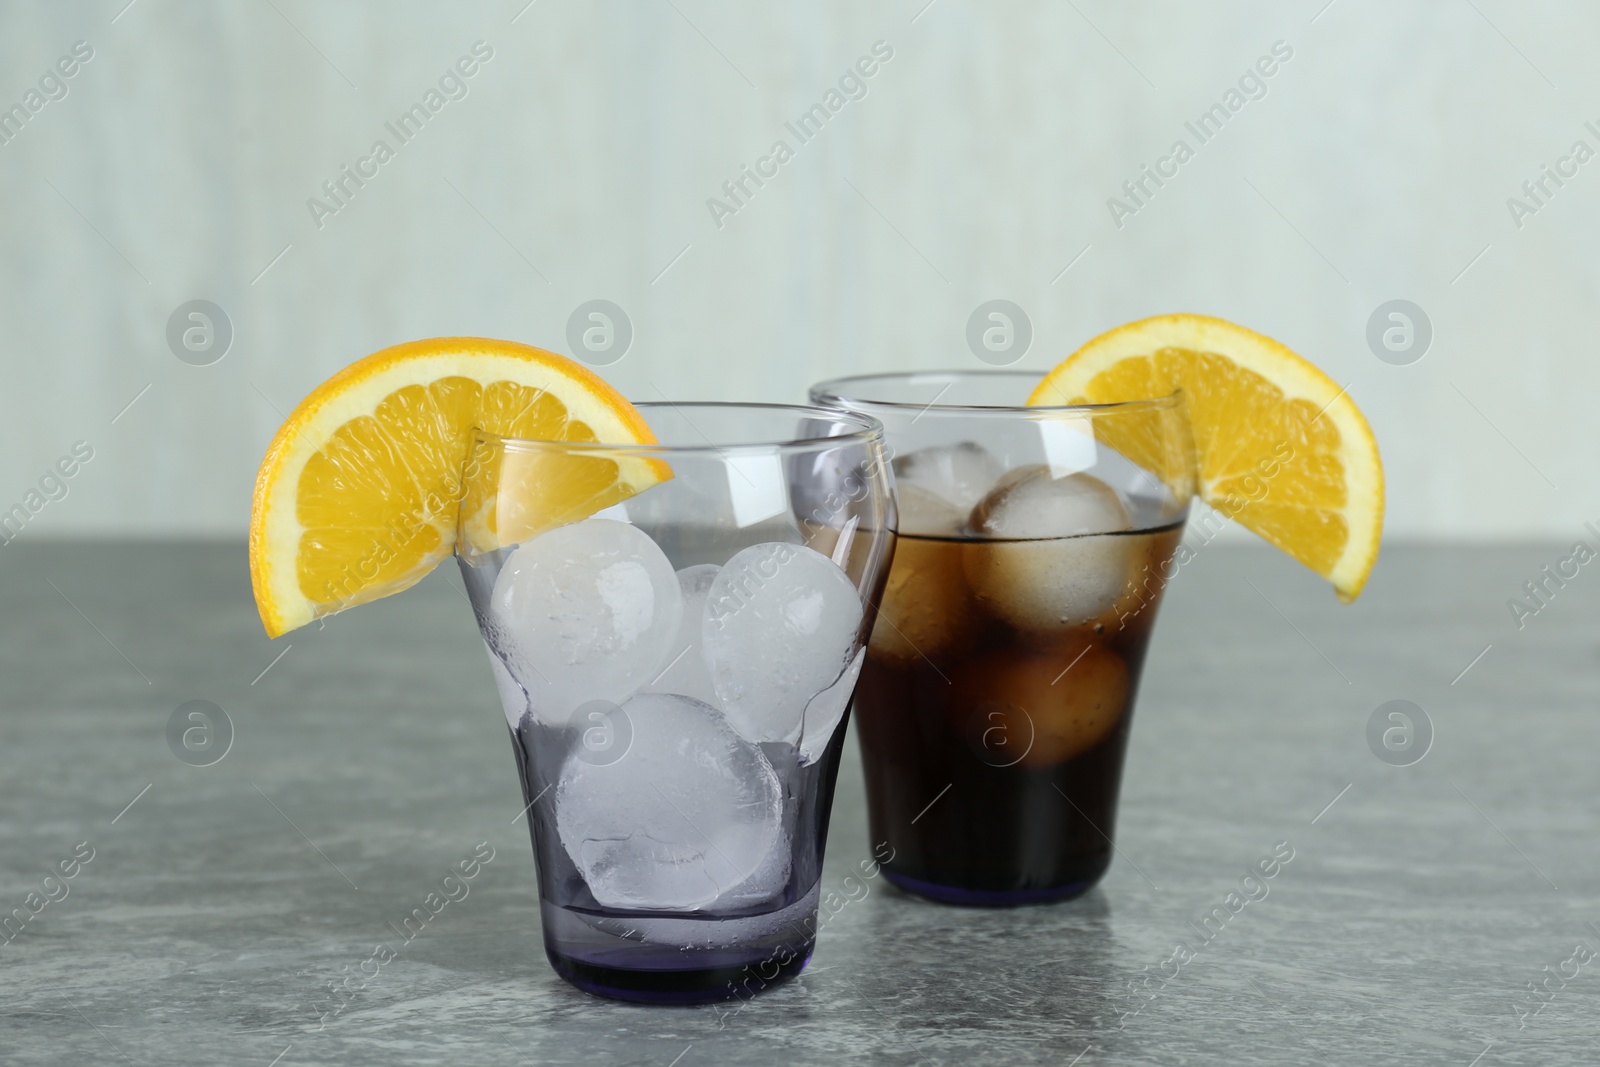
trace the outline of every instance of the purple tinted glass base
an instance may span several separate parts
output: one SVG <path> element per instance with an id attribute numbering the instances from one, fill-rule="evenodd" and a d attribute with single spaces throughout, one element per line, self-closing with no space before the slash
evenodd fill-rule
<path id="1" fill-rule="evenodd" d="M 987 907 L 1002 907 L 1044 903 L 1070 899 L 1082 895 L 1099 881 L 1099 877 L 1070 883 L 1061 886 L 1038 889 L 998 890 L 975 889 L 942 885 L 911 878 L 885 867 L 884 874 L 893 884 L 907 892 L 942 903 L 964 906 Z"/>
<path id="2" fill-rule="evenodd" d="M 749 963 L 681 970 L 648 970 L 615 968 L 587 963 L 547 947 L 546 954 L 554 970 L 565 980 L 585 992 L 605 998 L 649 1004 L 696 1004 L 750 997 L 784 982 L 800 973 L 808 963 L 813 945 L 806 944 L 804 951 L 786 964 L 774 964 L 772 977 L 758 977 Z"/>
<path id="3" fill-rule="evenodd" d="M 819 889 L 815 887 L 788 907 L 753 916 L 719 918 L 582 911 L 541 902 L 544 948 L 552 967 L 563 979 L 592 995 L 646 1003 L 687 1004 L 751 998 L 801 972 L 814 949 Z"/>

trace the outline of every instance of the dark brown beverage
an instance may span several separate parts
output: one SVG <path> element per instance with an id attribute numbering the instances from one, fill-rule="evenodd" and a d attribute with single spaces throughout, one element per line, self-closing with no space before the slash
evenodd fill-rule
<path id="1" fill-rule="evenodd" d="M 1075 896 L 1094 885 L 1110 865 L 1119 784 L 1140 671 L 1160 598 L 1181 534 L 1182 522 L 1155 529 L 1024 541 L 901 536 L 854 703 L 866 772 L 872 838 L 893 848 L 885 873 L 902 888 L 934 899 L 963 904 L 1018 904 Z"/>

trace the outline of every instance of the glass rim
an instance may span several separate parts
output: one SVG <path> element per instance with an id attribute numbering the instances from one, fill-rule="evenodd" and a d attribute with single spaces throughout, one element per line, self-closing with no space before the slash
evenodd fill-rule
<path id="1" fill-rule="evenodd" d="M 849 406 L 842 409 L 854 413 L 869 414 L 875 410 L 898 412 L 913 410 L 967 416 L 1030 414 L 1106 415 L 1133 411 L 1177 408 L 1184 400 L 1181 389 L 1160 397 L 1097 403 L 1045 405 L 965 404 L 878 400 L 849 395 L 841 391 L 840 387 L 869 380 L 904 381 L 920 378 L 1028 378 L 1038 383 L 1043 377 L 1030 370 L 997 368 L 988 370 L 962 369 L 919 371 L 895 371 L 837 377 L 815 383 L 808 392 L 814 403 L 836 403 Z"/>
<path id="2" fill-rule="evenodd" d="M 639 401 L 632 405 L 641 412 L 675 410 L 692 429 L 707 440 L 702 444 L 678 444 L 631 442 L 613 443 L 518 437 L 500 434 L 478 427 L 474 427 L 474 438 L 515 451 L 545 451 L 557 449 L 566 452 L 597 455 L 654 455 L 658 454 L 722 456 L 746 451 L 759 453 L 812 451 L 825 447 L 837 447 L 874 442 L 884 444 L 885 432 L 882 421 L 867 413 L 825 406 L 758 402 L 698 401 Z M 846 432 L 801 438 L 781 437 L 716 444 L 683 410 L 759 412 L 781 414 L 853 424 L 854 428 Z"/>

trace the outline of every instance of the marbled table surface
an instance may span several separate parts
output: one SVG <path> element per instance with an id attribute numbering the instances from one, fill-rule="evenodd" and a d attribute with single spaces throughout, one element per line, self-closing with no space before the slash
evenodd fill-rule
<path id="1" fill-rule="evenodd" d="M 7 1064 L 627 1064 L 686 1067 L 714 1064 L 1540 1064 L 1600 1062 L 1600 948 L 1600 579 L 1585 567 L 1519 628 L 1505 602 L 1566 551 L 1555 545 L 1476 549 L 1390 546 L 1360 603 L 1341 607 L 1324 584 L 1262 547 L 1207 545 L 1174 581 L 1154 640 L 1134 729 L 1115 862 L 1101 886 L 1077 902 L 1005 911 L 960 910 L 907 897 L 877 877 L 825 923 L 809 970 L 733 1014 L 714 1008 L 650 1008 L 599 1001 L 558 981 L 542 956 L 531 857 L 505 724 L 458 575 L 446 568 L 410 592 L 269 643 L 253 613 L 242 545 L 16 545 L 0 548 L 0 910 L 28 917 L 0 946 L 0 1060 Z M 327 985 L 356 969 L 485 840 L 495 858 L 337 1014 L 327 1019 Z M 823 888 L 837 890 L 870 851 L 854 740 L 841 773 Z M 214 701 L 233 722 L 232 748 L 209 768 L 182 763 L 167 746 L 168 718 L 188 700 Z M 1393 698 L 1415 701 L 1433 727 L 1431 750 L 1410 767 L 1382 763 L 1367 742 L 1368 717 Z M 1228 894 L 1281 841 L 1294 858 L 1233 914 Z M 1201 920 L 1219 906 L 1231 917 L 1208 941 Z"/>

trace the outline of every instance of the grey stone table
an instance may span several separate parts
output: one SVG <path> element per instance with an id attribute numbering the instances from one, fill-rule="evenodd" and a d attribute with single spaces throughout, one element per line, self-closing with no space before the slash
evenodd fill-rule
<path id="1" fill-rule="evenodd" d="M 1518 627 L 1506 602 L 1564 552 L 1553 546 L 1489 549 L 1389 547 L 1363 600 L 1343 608 L 1321 583 L 1265 548 L 1207 545 L 1175 580 L 1152 648 L 1129 757 L 1116 859 L 1102 886 L 1076 902 L 1006 911 L 963 910 L 910 899 L 877 877 L 827 921 L 807 972 L 731 1015 L 712 1008 L 648 1008 L 598 1001 L 559 982 L 541 954 L 531 856 L 508 739 L 458 575 L 444 569 L 410 592 L 269 643 L 255 619 L 240 545 L 28 545 L 0 548 L 0 913 L 25 915 L 0 943 L 0 1061 L 9 1064 L 627 1064 L 686 1067 L 730 1063 L 1539 1064 L 1600 1062 L 1600 834 L 1599 577 L 1582 569 Z M 840 780 L 823 887 L 845 894 L 848 873 L 870 853 L 854 742 Z M 173 710 L 190 699 L 215 702 L 233 723 L 232 748 L 208 768 L 181 763 L 165 740 Z M 1431 749 L 1410 767 L 1382 762 L 1368 742 L 1368 718 L 1392 699 L 1415 701 L 1432 727 Z M 409 942 L 396 929 L 482 841 L 494 850 L 462 899 L 451 901 Z M 379 942 L 400 947 L 339 1013 L 326 1018 L 329 984 L 360 972 Z M 1294 858 L 1230 911 L 1247 869 L 1277 846 Z"/>

